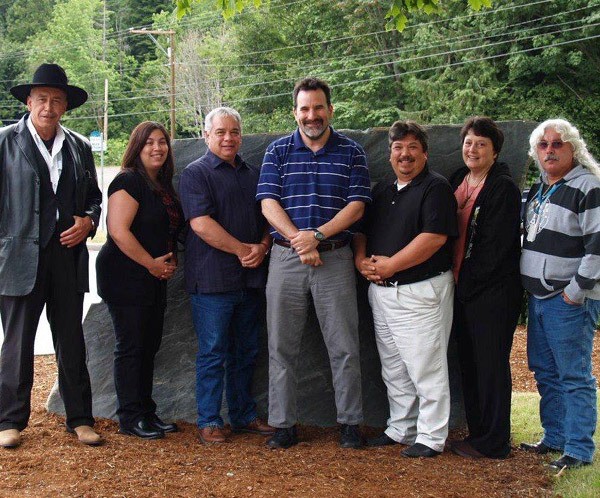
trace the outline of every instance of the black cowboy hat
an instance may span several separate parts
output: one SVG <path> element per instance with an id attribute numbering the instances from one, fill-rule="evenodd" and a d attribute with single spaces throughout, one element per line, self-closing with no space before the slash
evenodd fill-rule
<path id="1" fill-rule="evenodd" d="M 37 87 L 49 87 L 58 88 L 66 92 L 68 101 L 67 110 L 75 109 L 85 103 L 88 98 L 87 92 L 81 88 L 68 84 L 68 78 L 63 68 L 56 64 L 48 64 L 46 63 L 39 66 L 34 73 L 32 83 L 19 85 L 15 86 L 10 89 L 11 94 L 20 101 L 26 104 L 29 95 L 32 88 Z"/>

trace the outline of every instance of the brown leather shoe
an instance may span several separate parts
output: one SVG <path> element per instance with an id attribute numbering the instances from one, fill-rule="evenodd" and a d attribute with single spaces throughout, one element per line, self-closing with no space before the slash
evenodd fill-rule
<path id="1" fill-rule="evenodd" d="M 14 448 L 20 445 L 20 432 L 16 429 L 7 429 L 0 432 L 0 447 L 9 448 Z"/>
<path id="2" fill-rule="evenodd" d="M 463 440 L 464 441 L 454 441 L 450 442 L 450 448 L 452 452 L 464 458 L 476 459 L 485 458 L 485 456 L 476 449 L 468 442 Z"/>
<path id="3" fill-rule="evenodd" d="M 99 434 L 95 432 L 91 426 L 86 425 L 82 425 L 73 429 L 67 428 L 67 432 L 75 433 L 80 443 L 91 446 L 97 446 L 103 443 L 103 438 Z"/>
<path id="4" fill-rule="evenodd" d="M 222 443 L 226 442 L 226 437 L 224 433 L 222 428 L 211 426 L 200 429 L 199 436 L 201 442 L 205 444 Z"/>
<path id="5" fill-rule="evenodd" d="M 272 427 L 257 417 L 247 425 L 242 427 L 232 427 L 232 432 L 237 433 L 249 433 L 265 435 L 272 435 L 276 432 L 276 428 Z"/>

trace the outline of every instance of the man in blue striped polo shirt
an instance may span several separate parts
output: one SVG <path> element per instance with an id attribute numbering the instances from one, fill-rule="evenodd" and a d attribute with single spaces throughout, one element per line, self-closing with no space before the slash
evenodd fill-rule
<path id="1" fill-rule="evenodd" d="M 307 77 L 296 84 L 293 93 L 294 115 L 299 128 L 295 132 L 274 142 L 267 148 L 261 171 L 256 199 L 261 201 L 263 213 L 271 226 L 273 245 L 266 291 L 269 353 L 269 424 L 278 430 L 267 444 L 273 448 L 287 448 L 297 443 L 296 366 L 299 358 L 302 333 L 306 322 L 311 294 L 330 359 L 340 433 L 341 447 L 357 448 L 363 445 L 358 426 L 363 420 L 355 278 L 352 253 L 349 243 L 352 236 L 351 226 L 363 216 L 365 203 L 370 202 L 370 183 L 365 153 L 360 145 L 334 130 L 329 124 L 333 114 L 329 87 L 323 80 Z"/>

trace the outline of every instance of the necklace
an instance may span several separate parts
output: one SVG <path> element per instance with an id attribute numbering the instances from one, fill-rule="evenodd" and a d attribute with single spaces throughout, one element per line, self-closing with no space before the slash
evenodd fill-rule
<path id="1" fill-rule="evenodd" d="M 471 177 L 471 173 L 470 171 L 466 178 L 466 196 L 464 201 L 459 207 L 460 210 L 464 209 L 468 202 L 479 186 L 485 179 L 487 177 L 487 173 L 478 181 L 471 191 L 470 193 L 469 190 L 469 181 Z"/>

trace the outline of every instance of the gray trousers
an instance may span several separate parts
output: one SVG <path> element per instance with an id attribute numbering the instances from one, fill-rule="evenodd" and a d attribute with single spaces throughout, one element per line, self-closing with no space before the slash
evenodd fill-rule
<path id="1" fill-rule="evenodd" d="M 321 253 L 322 267 L 313 267 L 302 264 L 297 254 L 290 248 L 273 245 L 266 291 L 269 358 L 269 424 L 277 428 L 289 428 L 298 421 L 297 400 L 297 366 L 300 355 L 302 334 L 306 325 L 311 294 L 330 361 L 337 413 L 337 422 L 344 424 L 358 425 L 363 421 L 356 285 L 352 251 L 348 246 L 331 251 Z"/>

